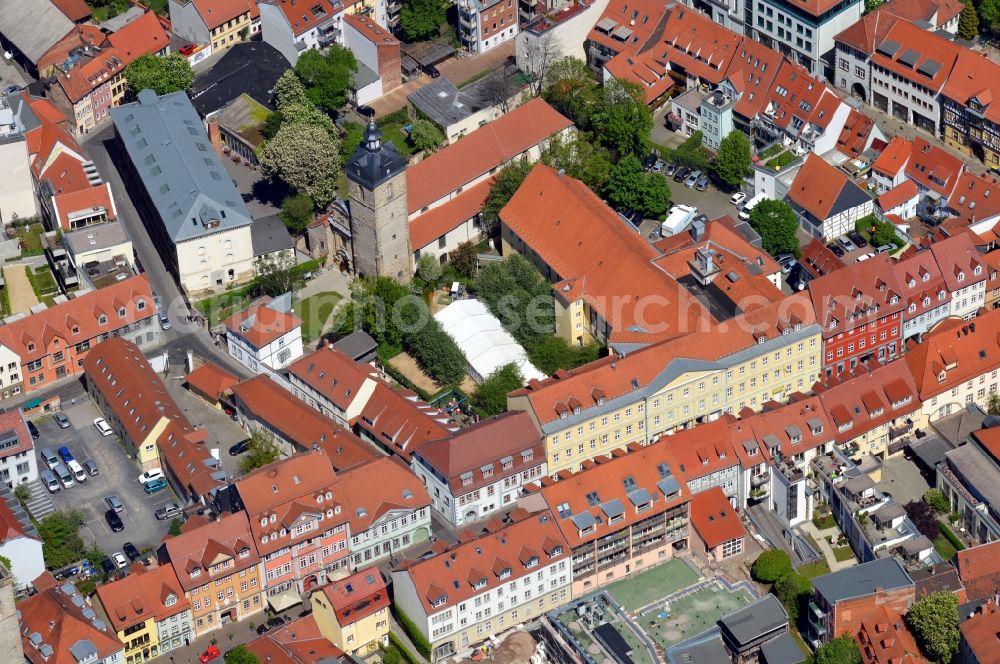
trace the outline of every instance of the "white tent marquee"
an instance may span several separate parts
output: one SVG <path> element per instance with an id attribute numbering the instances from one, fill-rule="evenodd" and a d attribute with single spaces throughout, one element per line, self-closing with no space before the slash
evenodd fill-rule
<path id="1" fill-rule="evenodd" d="M 493 316 L 481 301 L 473 299 L 455 301 L 434 315 L 446 333 L 453 338 L 466 357 L 470 375 L 477 383 L 481 383 L 496 370 L 510 363 L 517 365 L 525 381 L 533 379 L 543 380 L 547 376 L 533 366 L 528 359 L 524 350 L 504 328 L 499 320 Z"/>

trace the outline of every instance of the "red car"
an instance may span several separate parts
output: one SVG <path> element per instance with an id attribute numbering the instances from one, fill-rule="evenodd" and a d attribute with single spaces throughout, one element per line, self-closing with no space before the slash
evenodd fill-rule
<path id="1" fill-rule="evenodd" d="M 199 659 L 202 664 L 205 664 L 220 657 L 221 653 L 218 647 L 212 644 L 206 651 L 199 656 Z"/>

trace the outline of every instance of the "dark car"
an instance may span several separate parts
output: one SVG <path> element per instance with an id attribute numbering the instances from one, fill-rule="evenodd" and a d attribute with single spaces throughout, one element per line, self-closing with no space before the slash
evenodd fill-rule
<path id="1" fill-rule="evenodd" d="M 30 433 L 33 439 L 38 439 L 40 435 L 39 431 L 36 426 L 31 420 L 27 420 L 27 426 Z"/>
<path id="2" fill-rule="evenodd" d="M 375 114 L 375 110 L 371 107 L 366 105 L 359 105 L 356 110 L 361 115 L 370 119 L 374 118 Z"/>
<path id="3" fill-rule="evenodd" d="M 432 65 L 425 68 L 426 73 L 432 78 L 436 78 L 440 77 L 440 71 L 434 66 Z"/>
<path id="4" fill-rule="evenodd" d="M 828 247 L 836 256 L 841 257 L 845 255 L 844 249 L 840 245 L 836 243 L 831 243 Z"/>
<path id="5" fill-rule="evenodd" d="M 250 445 L 250 439 L 245 439 L 247 440 L 240 441 L 236 443 L 229 448 L 228 452 L 230 456 L 237 456 L 245 452 L 249 449 Z"/>
<path id="6" fill-rule="evenodd" d="M 101 561 L 101 567 L 105 574 L 113 574 L 117 570 L 116 566 L 109 556 L 105 556 Z"/>
<path id="7" fill-rule="evenodd" d="M 673 179 L 676 182 L 683 182 L 690 173 L 691 169 L 685 166 L 681 166 L 674 172 Z"/>
<path id="8" fill-rule="evenodd" d="M 638 212 L 630 208 L 626 208 L 618 211 L 620 217 L 634 226 L 637 227 L 642 223 L 643 219 L 642 215 Z"/>
<path id="9" fill-rule="evenodd" d="M 123 546 L 123 551 L 130 561 L 135 561 L 143 556 L 143 555 L 139 550 L 134 544 L 130 542 L 126 542 Z"/>
<path id="10" fill-rule="evenodd" d="M 863 236 L 855 231 L 852 231 L 847 234 L 848 237 L 856 247 L 861 248 L 867 246 L 867 242 Z"/>
<path id="11" fill-rule="evenodd" d="M 105 518 L 109 526 L 113 532 L 120 532 L 124 530 L 124 523 L 114 510 L 107 510 L 105 514 Z"/>

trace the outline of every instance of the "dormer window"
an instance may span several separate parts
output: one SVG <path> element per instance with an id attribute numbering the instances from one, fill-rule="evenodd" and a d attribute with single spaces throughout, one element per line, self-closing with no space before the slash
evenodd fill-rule
<path id="1" fill-rule="evenodd" d="M 197 567 L 196 567 L 190 571 L 190 576 L 191 578 L 195 578 L 199 577 L 201 573 L 201 569 Z"/>
<path id="2" fill-rule="evenodd" d="M 107 324 L 107 316 L 104 314 L 100 314 L 98 318 L 98 324 L 102 326 Z"/>
<path id="3" fill-rule="evenodd" d="M 917 307 L 915 303 L 911 302 L 909 306 L 908 307 L 908 311 L 909 313 L 913 313 L 915 312 Z"/>
<path id="4" fill-rule="evenodd" d="M 532 568 L 538 564 L 539 560 L 537 556 L 531 556 L 524 564 L 525 568 L 528 569 Z"/>
<path id="5" fill-rule="evenodd" d="M 146 306 L 145 301 L 140 299 L 141 300 L 138 300 L 136 304 L 137 310 L 141 311 L 145 310 Z"/>
<path id="6" fill-rule="evenodd" d="M 274 523 L 276 520 L 276 516 L 275 514 L 271 514 L 269 518 L 270 523 Z"/>
<path id="7" fill-rule="evenodd" d="M 30 352 L 34 352 L 36 347 L 34 343 L 32 342 L 28 342 L 27 346 L 27 350 L 30 354 Z"/>
<path id="8" fill-rule="evenodd" d="M 261 525 L 262 527 L 266 527 L 268 523 L 268 521 L 267 517 L 263 517 L 261 520 Z"/>
<path id="9" fill-rule="evenodd" d="M 177 596 L 171 593 L 165 598 L 164 602 L 164 606 L 169 608 L 176 604 L 177 600 Z"/>
<path id="10" fill-rule="evenodd" d="M 477 590 L 481 589 L 485 587 L 487 583 L 485 579 L 478 579 L 473 585 L 473 590 Z"/>
<path id="11" fill-rule="evenodd" d="M 573 410 L 573 411 L 575 415 L 579 415 L 581 412 L 581 407 L 579 406 L 575 406 Z"/>
<path id="12" fill-rule="evenodd" d="M 604 404 L 605 402 L 605 398 L 602 396 L 597 398 L 597 403 L 599 406 Z"/>
<path id="13" fill-rule="evenodd" d="M 960 271 L 957 275 L 957 281 L 962 282 L 960 281 L 964 281 L 964 272 Z"/>
<path id="14" fill-rule="evenodd" d="M 248 547 L 245 547 L 239 551 L 239 556 L 242 559 L 248 558 L 250 552 Z"/>
<path id="15" fill-rule="evenodd" d="M 980 275 L 982 271 L 982 267 L 978 264 L 974 269 L 974 275 Z"/>
<path id="16" fill-rule="evenodd" d="M 559 415 L 561 420 L 562 419 L 566 419 L 568 417 L 569 411 L 567 410 L 562 410 Z"/>
<path id="17" fill-rule="evenodd" d="M 924 272 L 922 275 L 922 281 L 925 282 L 929 281 L 930 276 L 930 272 Z"/>
<path id="18" fill-rule="evenodd" d="M 432 602 L 432 607 L 439 607 L 444 605 L 447 601 L 447 595 L 441 595 Z"/>
<path id="19" fill-rule="evenodd" d="M 908 282 L 908 287 L 913 288 L 915 285 L 915 280 L 911 277 Z"/>
<path id="20" fill-rule="evenodd" d="M 511 576 L 512 572 L 512 568 L 506 567 L 499 571 L 498 575 L 498 579 L 503 580 Z"/>
<path id="21" fill-rule="evenodd" d="M 925 306 L 929 306 L 931 302 L 930 298 L 926 296 L 925 296 L 923 300 L 923 305 Z"/>
<path id="22" fill-rule="evenodd" d="M 121 319 L 124 319 L 126 315 L 126 310 L 123 306 L 118 309 L 118 314 Z"/>
<path id="23" fill-rule="evenodd" d="M 74 325 L 71 330 L 71 331 L 73 335 L 77 335 L 80 333 L 80 329 L 78 325 Z"/>
<path id="24" fill-rule="evenodd" d="M 894 305 L 898 303 L 899 299 L 898 296 L 894 295 L 890 298 L 890 305 Z"/>

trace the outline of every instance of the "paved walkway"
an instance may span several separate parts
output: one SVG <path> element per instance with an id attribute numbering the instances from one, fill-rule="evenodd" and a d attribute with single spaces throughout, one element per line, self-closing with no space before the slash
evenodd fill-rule
<path id="1" fill-rule="evenodd" d="M 4 282 L 8 293 L 11 310 L 8 314 L 27 312 L 33 306 L 39 303 L 26 273 L 26 265 L 11 265 L 3 267 Z"/>
<path id="2" fill-rule="evenodd" d="M 376 119 L 384 116 L 406 107 L 408 103 L 408 95 L 430 82 L 431 78 L 425 74 L 421 73 L 412 77 L 405 83 L 379 98 L 373 101 L 370 105 L 375 112 Z"/>
<path id="3" fill-rule="evenodd" d="M 470 55 L 459 52 L 460 57 L 454 57 L 436 66 L 443 77 L 444 76 L 457 86 L 483 71 L 493 71 L 499 69 L 509 56 L 513 56 L 515 52 L 515 40 L 510 40 L 482 54 Z"/>
<path id="4" fill-rule="evenodd" d="M 844 561 L 838 561 L 835 556 L 831 546 L 826 537 L 840 535 L 838 528 L 834 527 L 823 530 L 819 530 L 811 521 L 807 521 L 799 526 L 803 532 L 811 536 L 826 560 L 831 571 L 836 571 L 857 565 L 857 560 L 853 557 Z"/>

